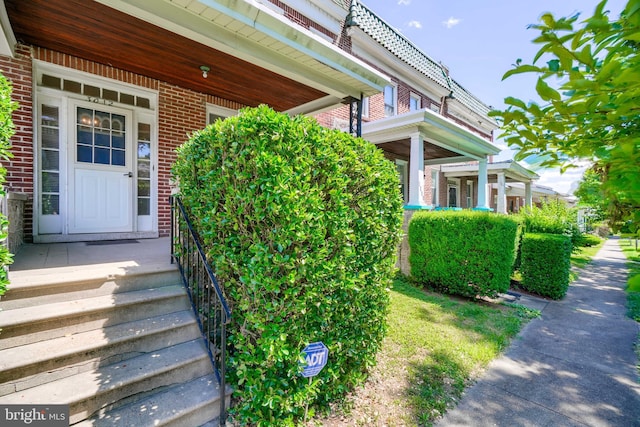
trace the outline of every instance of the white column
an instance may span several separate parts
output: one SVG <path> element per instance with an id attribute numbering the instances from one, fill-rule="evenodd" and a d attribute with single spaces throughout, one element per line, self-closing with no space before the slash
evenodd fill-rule
<path id="1" fill-rule="evenodd" d="M 506 180 L 504 172 L 499 172 L 497 175 L 498 198 L 497 203 L 496 212 L 505 214 L 507 213 L 506 206 L 507 206 L 506 199 Z"/>
<path id="2" fill-rule="evenodd" d="M 525 182 L 525 206 L 527 207 L 531 207 L 532 205 L 532 184 L 530 180 L 529 182 Z"/>
<path id="3" fill-rule="evenodd" d="M 487 167 L 487 158 L 482 158 L 484 159 L 479 160 L 478 181 L 478 197 L 477 204 L 476 208 L 481 209 L 489 209 L 489 206 L 487 202 L 487 186 L 488 182 Z"/>
<path id="4" fill-rule="evenodd" d="M 411 134 L 410 162 L 409 181 L 409 201 L 408 205 L 412 207 L 420 207 L 425 206 L 424 195 L 425 191 L 424 166 L 424 143 L 423 139 L 419 133 Z"/>

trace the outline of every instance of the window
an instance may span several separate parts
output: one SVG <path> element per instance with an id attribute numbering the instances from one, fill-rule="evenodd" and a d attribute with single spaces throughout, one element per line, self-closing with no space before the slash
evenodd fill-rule
<path id="1" fill-rule="evenodd" d="M 467 181 L 467 186 L 466 191 L 467 189 L 466 196 L 466 207 L 468 208 L 472 208 L 473 206 L 473 181 L 468 180 L 470 181 Z"/>
<path id="2" fill-rule="evenodd" d="M 421 98 L 418 94 L 412 93 L 410 94 L 409 109 L 411 111 L 416 111 L 421 109 Z"/>
<path id="3" fill-rule="evenodd" d="M 43 104 L 41 107 L 40 126 L 41 144 L 41 201 L 40 211 L 41 215 L 59 215 L 60 211 L 60 150 L 59 137 L 60 133 L 59 110 L 57 106 Z"/>
<path id="4" fill-rule="evenodd" d="M 214 105 L 207 105 L 207 124 L 213 124 L 216 120 L 220 119 L 224 119 L 228 117 L 233 116 L 237 114 L 237 110 L 232 109 Z"/>
<path id="5" fill-rule="evenodd" d="M 438 200 L 439 198 L 438 190 L 439 184 L 439 171 L 435 169 L 431 169 L 431 192 L 432 198 L 431 202 L 432 206 L 439 206 Z"/>
<path id="6" fill-rule="evenodd" d="M 397 99 L 396 86 L 391 85 L 385 86 L 384 91 L 384 100 L 385 116 L 388 117 L 396 115 L 396 109 Z"/>
<path id="7" fill-rule="evenodd" d="M 458 182 L 451 180 L 449 180 L 447 184 L 448 190 L 448 207 L 458 207 L 459 205 Z"/>
<path id="8" fill-rule="evenodd" d="M 137 163 L 137 212 L 138 216 L 151 215 L 151 125 L 147 123 L 138 123 L 138 139 L 137 144 L 138 148 Z"/>
<path id="9" fill-rule="evenodd" d="M 362 117 L 365 118 L 369 118 L 369 110 L 370 112 L 369 103 L 369 97 L 365 97 L 362 101 Z"/>
<path id="10" fill-rule="evenodd" d="M 396 167 L 398 172 L 399 178 L 399 186 L 404 202 L 407 203 L 408 201 L 408 161 L 396 159 Z"/>
<path id="11" fill-rule="evenodd" d="M 77 111 L 76 131 L 77 133 L 77 161 L 86 163 L 101 164 L 119 166 L 125 166 L 125 134 L 126 130 L 125 117 L 121 115 L 84 108 L 78 106 Z"/>

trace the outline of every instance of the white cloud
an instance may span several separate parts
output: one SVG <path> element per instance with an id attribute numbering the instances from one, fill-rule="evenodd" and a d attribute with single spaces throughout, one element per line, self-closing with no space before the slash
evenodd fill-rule
<path id="1" fill-rule="evenodd" d="M 409 5 L 411 2 L 411 0 L 398 0 L 398 5 Z"/>
<path id="2" fill-rule="evenodd" d="M 422 28 L 422 26 L 421 22 L 416 20 L 413 20 L 408 23 L 408 26 L 413 28 L 420 29 Z"/>
<path id="3" fill-rule="evenodd" d="M 457 25 L 461 22 L 461 19 L 452 17 L 451 17 L 446 21 L 444 21 L 442 22 L 444 26 L 445 26 L 449 29 Z M 407 1 L 405 0 L 399 0 L 402 1 Z"/>

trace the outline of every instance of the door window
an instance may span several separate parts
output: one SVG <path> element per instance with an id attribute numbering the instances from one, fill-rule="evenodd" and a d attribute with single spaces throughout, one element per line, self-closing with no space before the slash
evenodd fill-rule
<path id="1" fill-rule="evenodd" d="M 77 162 L 121 166 L 126 166 L 126 150 L 125 135 L 126 129 L 125 116 L 81 107 L 77 107 L 76 134 L 77 132 L 76 157 Z"/>

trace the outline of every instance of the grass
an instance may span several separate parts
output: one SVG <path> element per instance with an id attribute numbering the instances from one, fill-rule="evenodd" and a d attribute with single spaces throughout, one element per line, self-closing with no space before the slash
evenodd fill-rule
<path id="1" fill-rule="evenodd" d="M 606 240 L 602 239 L 598 244 L 591 246 L 580 246 L 572 253 L 571 258 L 571 264 L 573 268 L 570 272 L 570 283 L 576 280 L 578 276 L 578 272 L 577 269 L 583 268 L 589 264 L 593 258 L 602 247 Z"/>
<path id="2" fill-rule="evenodd" d="M 640 323 L 640 251 L 635 249 L 635 245 L 631 242 L 627 245 L 620 240 L 620 246 L 628 260 L 629 276 L 627 287 L 627 298 L 628 316 Z"/>
<path id="3" fill-rule="evenodd" d="M 512 339 L 529 319 L 538 316 L 539 312 L 515 305 L 509 306 L 462 299 L 429 292 L 415 287 L 403 277 L 397 277 L 394 281 L 388 318 L 389 329 L 375 369 L 365 387 L 352 397 L 346 421 L 343 414 L 338 421 L 325 420 L 322 425 L 328 426 L 347 425 L 430 425 L 461 397 L 464 388 L 485 369 L 489 362 L 506 349 Z"/>

